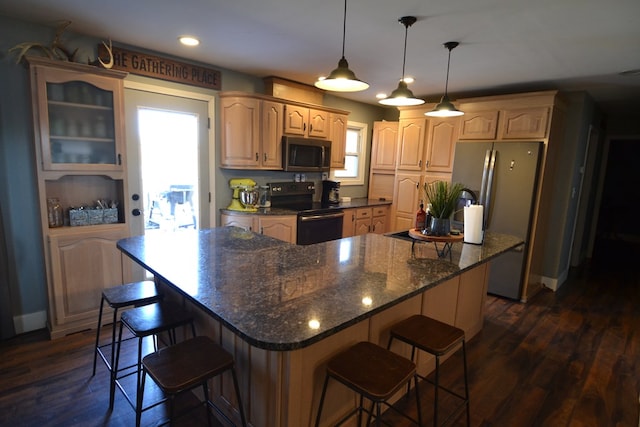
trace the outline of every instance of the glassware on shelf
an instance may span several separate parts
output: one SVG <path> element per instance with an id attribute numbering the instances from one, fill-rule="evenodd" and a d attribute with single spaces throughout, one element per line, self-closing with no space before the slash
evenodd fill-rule
<path id="1" fill-rule="evenodd" d="M 50 228 L 60 227 L 64 225 L 63 211 L 58 198 L 47 198 L 48 219 L 48 223 Z"/>

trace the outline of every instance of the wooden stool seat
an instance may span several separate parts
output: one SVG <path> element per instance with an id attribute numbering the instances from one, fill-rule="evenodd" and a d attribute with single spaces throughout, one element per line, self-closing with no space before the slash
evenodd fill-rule
<path id="1" fill-rule="evenodd" d="M 411 361 L 415 360 L 415 352 L 416 348 L 435 356 L 435 380 L 431 381 L 417 373 L 417 376 L 435 385 L 434 404 L 434 426 L 438 427 L 438 408 L 438 393 L 440 389 L 444 390 L 460 399 L 460 405 L 450 414 L 445 423 L 454 420 L 454 416 L 460 413 L 462 409 L 466 408 L 467 426 L 470 426 L 469 396 L 465 344 L 465 335 L 462 329 L 423 315 L 413 315 L 391 327 L 389 340 L 387 349 L 391 348 L 392 340 L 397 339 L 411 345 Z M 440 385 L 440 357 L 456 349 L 461 346 L 463 358 L 464 382 L 464 395 L 453 391 Z"/>
<path id="2" fill-rule="evenodd" d="M 393 337 L 412 345 L 424 351 L 434 355 L 442 355 L 447 353 L 455 346 L 463 341 L 465 336 L 463 330 L 432 318 L 421 315 L 414 315 L 392 326 L 390 332 Z"/>
<path id="3" fill-rule="evenodd" d="M 132 407 L 136 410 L 136 403 L 128 394 L 119 380 L 134 374 L 137 375 L 136 392 L 140 393 L 143 339 L 150 336 L 154 337 L 154 347 L 157 351 L 157 345 L 155 341 L 155 336 L 165 332 L 169 332 L 169 345 L 176 344 L 176 328 L 191 324 L 192 336 L 196 336 L 195 327 L 192 315 L 178 304 L 170 301 L 163 301 L 134 308 L 122 313 L 114 368 L 110 393 L 110 409 L 113 405 L 115 387 L 119 388 Z M 123 368 L 119 368 L 119 361 L 124 327 L 126 327 L 138 341 L 138 348 L 137 363 Z M 133 371 L 119 374 L 130 368 L 135 368 Z"/>
<path id="4" fill-rule="evenodd" d="M 348 349 L 336 355 L 328 361 L 326 375 L 315 425 L 319 425 L 323 403 L 329 378 L 333 378 L 353 390 L 360 395 L 360 406 L 344 417 L 338 424 L 340 424 L 355 413 L 359 412 L 358 425 L 360 425 L 360 420 L 363 409 L 362 404 L 363 396 L 376 404 L 376 422 L 380 423 L 380 404 L 385 403 L 395 393 L 406 384 L 410 384 L 411 379 L 416 379 L 416 364 L 409 360 L 370 342 L 359 342 Z M 421 424 L 420 409 L 418 404 L 418 425 Z M 373 412 L 370 410 L 367 424 L 368 425 Z M 388 407 L 394 408 L 387 403 Z"/>
<path id="5" fill-rule="evenodd" d="M 97 355 L 99 355 L 111 373 L 114 363 L 115 348 L 116 338 L 116 325 L 118 318 L 118 310 L 122 308 L 140 306 L 150 304 L 158 301 L 162 298 L 162 294 L 158 292 L 155 282 L 147 281 L 134 282 L 105 289 L 102 292 L 102 296 L 99 310 L 98 323 L 96 331 L 96 341 L 93 362 L 93 369 L 92 376 L 95 375 Z M 106 344 L 100 345 L 100 336 L 102 324 L 102 317 L 105 303 L 113 309 L 112 334 L 111 342 Z M 107 347 L 111 348 L 110 349 L 109 361 L 103 349 Z"/>
<path id="6" fill-rule="evenodd" d="M 190 390 L 198 386 L 203 386 L 205 399 L 203 403 L 215 407 L 209 398 L 207 381 L 227 371 L 231 371 L 236 392 L 242 425 L 246 425 L 243 408 L 234 366 L 234 361 L 232 355 L 207 337 L 199 336 L 159 350 L 144 357 L 143 362 L 143 377 L 137 405 L 139 409 L 136 425 L 139 425 L 139 416 L 142 411 L 166 401 L 165 399 L 146 408 L 142 408 L 145 378 L 145 374 L 149 375 L 165 394 L 170 394 L 170 398 L 181 392 Z M 173 409 L 171 404 L 170 416 L 173 420 Z"/>

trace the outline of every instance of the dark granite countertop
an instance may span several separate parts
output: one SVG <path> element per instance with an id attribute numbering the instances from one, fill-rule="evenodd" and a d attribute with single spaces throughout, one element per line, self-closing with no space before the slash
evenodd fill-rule
<path id="1" fill-rule="evenodd" d="M 483 246 L 458 243 L 453 244 L 452 259 L 438 259 L 431 245 L 422 245 L 420 257 L 412 256 L 410 241 L 376 234 L 369 234 L 307 246 L 298 246 L 234 227 L 219 227 L 205 230 L 186 230 L 173 233 L 156 233 L 119 240 L 118 247 L 127 255 L 191 300 L 253 346 L 270 350 L 292 350 L 310 345 L 332 334 L 478 265 L 523 243 L 520 239 L 512 236 L 487 233 Z"/>
<path id="2" fill-rule="evenodd" d="M 354 198 L 347 202 L 343 202 L 337 205 L 332 205 L 332 208 L 341 208 L 345 209 L 352 208 L 370 207 L 384 205 L 391 205 L 391 200 L 383 200 L 363 198 Z M 297 215 L 298 211 L 294 210 L 281 208 L 258 208 L 256 212 L 237 211 L 224 208 L 220 209 L 221 213 L 229 214 L 252 215 L 258 214 L 261 215 Z"/>

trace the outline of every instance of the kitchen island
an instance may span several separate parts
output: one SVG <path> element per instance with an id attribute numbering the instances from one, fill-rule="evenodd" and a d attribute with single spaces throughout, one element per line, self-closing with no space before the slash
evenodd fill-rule
<path id="1" fill-rule="evenodd" d="M 334 354 L 357 341 L 366 340 L 386 345 L 390 325 L 414 313 L 424 313 L 463 328 L 469 339 L 481 329 L 486 291 L 487 262 L 504 252 L 522 245 L 522 241 L 512 236 L 488 234 L 482 246 L 458 243 L 453 245 L 451 260 L 438 259 L 433 246 L 418 244 L 412 252 L 412 242 L 387 236 L 370 234 L 307 246 L 297 246 L 234 227 L 220 227 L 214 229 L 152 234 L 120 240 L 117 245 L 123 252 L 152 273 L 169 294 L 191 306 L 198 320 L 198 332 L 214 338 L 234 355 L 238 368 L 241 390 L 250 423 L 255 426 L 312 426 L 317 409 L 326 361 Z M 355 405 L 355 397 L 343 387 L 330 388 L 323 413 L 323 424 L 330 424 Z M 228 377 L 214 387 L 220 402 L 227 403 L 230 411 L 235 404 Z M 418 361 L 419 370 L 425 374 L 432 369 L 430 357 L 421 357 Z M 393 350 L 408 356 L 408 349 L 399 344 Z"/>

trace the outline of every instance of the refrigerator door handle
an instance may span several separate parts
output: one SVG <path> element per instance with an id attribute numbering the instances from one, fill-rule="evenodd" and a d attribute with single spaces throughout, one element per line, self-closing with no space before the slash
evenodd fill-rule
<path id="1" fill-rule="evenodd" d="M 486 194 L 486 198 L 484 208 L 484 225 L 483 229 L 486 230 L 489 226 L 490 210 L 491 212 L 492 202 L 491 198 L 492 194 L 493 180 L 497 155 L 497 151 L 491 149 L 491 157 L 489 165 L 488 172 Z"/>
<path id="2" fill-rule="evenodd" d="M 493 150 L 489 148 L 486 152 L 481 183 L 481 188 L 478 201 L 477 203 L 481 205 L 485 205 L 486 198 L 488 173 L 489 171 L 491 157 Z"/>

